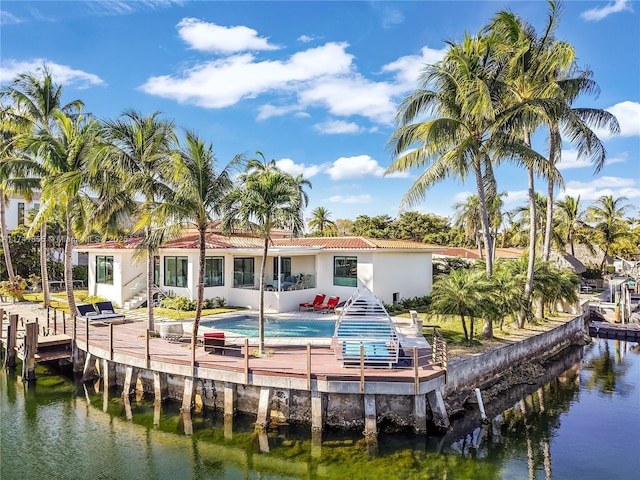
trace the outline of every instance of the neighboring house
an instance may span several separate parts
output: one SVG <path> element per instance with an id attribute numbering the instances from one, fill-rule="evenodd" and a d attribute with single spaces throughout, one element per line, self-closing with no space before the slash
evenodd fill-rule
<path id="1" fill-rule="evenodd" d="M 574 247 L 575 257 L 584 265 L 588 267 L 599 269 L 604 256 L 604 251 L 598 246 L 594 244 L 592 252 L 586 245 L 576 244 Z M 611 256 L 607 255 L 605 261 L 605 266 L 614 264 L 614 260 Z M 569 253 L 570 249 L 568 245 L 565 250 Z"/>
<path id="2" fill-rule="evenodd" d="M 40 192 L 35 192 L 32 201 L 26 201 L 23 197 L 9 196 L 5 206 L 5 217 L 7 229 L 10 232 L 23 224 L 29 226 L 29 216 L 40 208 L 40 200 L 41 196 Z M 72 261 L 73 265 L 87 265 L 87 258 L 86 254 L 74 251 L 72 255 Z M 59 253 L 55 250 L 52 255 L 55 261 L 60 262 L 64 262 L 64 253 Z"/>
<path id="3" fill-rule="evenodd" d="M 354 293 L 358 284 L 364 284 L 384 303 L 398 302 L 403 298 L 430 295 L 432 284 L 432 253 L 443 248 L 411 241 L 375 239 L 359 237 L 274 238 L 269 250 L 266 266 L 265 312 L 275 312 L 297 310 L 300 303 L 311 301 L 317 292 L 347 300 Z M 210 231 L 207 235 L 205 273 L 205 298 L 223 297 L 229 305 L 258 308 L 260 272 L 263 240 L 249 235 L 237 234 L 227 236 Z M 105 297 L 122 306 L 134 308 L 143 303 L 146 290 L 146 259 L 134 260 L 134 252 L 141 239 L 135 238 L 123 241 L 79 246 L 75 250 L 89 252 L 89 294 Z M 162 295 L 180 295 L 196 300 L 199 253 L 197 233 L 188 232 L 180 238 L 168 242 L 161 247 L 155 261 L 155 284 Z"/>
<path id="4" fill-rule="evenodd" d="M 9 196 L 7 203 L 6 201 L 5 213 L 6 225 L 9 232 L 21 225 L 29 225 L 28 219 L 29 217 L 29 212 L 33 210 L 38 210 L 40 206 L 40 193 L 35 193 L 32 201 L 27 201 L 21 197 Z"/>
<path id="5" fill-rule="evenodd" d="M 478 249 L 459 247 L 442 247 L 442 251 L 433 254 L 434 259 L 443 258 L 458 258 L 470 260 L 476 260 L 480 258 Z M 525 249 L 517 248 L 495 248 L 495 259 L 516 259 L 522 257 Z M 486 253 L 483 248 L 483 258 L 486 258 Z"/>

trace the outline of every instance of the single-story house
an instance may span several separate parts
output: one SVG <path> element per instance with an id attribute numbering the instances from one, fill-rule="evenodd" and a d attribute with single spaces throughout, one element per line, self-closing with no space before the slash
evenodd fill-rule
<path id="1" fill-rule="evenodd" d="M 433 254 L 433 258 L 457 258 L 469 260 L 476 260 L 481 258 L 478 249 L 462 247 L 449 247 L 443 246 L 442 250 Z M 510 248 L 503 248 L 497 247 L 495 250 L 495 258 L 500 259 L 517 259 L 523 256 L 525 249 L 512 247 Z M 486 253 L 483 248 L 483 258 L 486 258 Z"/>
<path id="2" fill-rule="evenodd" d="M 413 241 L 351 237 L 286 238 L 279 235 L 270 245 L 266 265 L 265 311 L 273 313 L 297 310 L 300 303 L 311 301 L 318 292 L 346 300 L 356 291 L 358 285 L 363 284 L 385 303 L 399 302 L 401 299 L 429 295 L 432 287 L 432 254 L 443 248 Z M 223 235 L 215 231 L 206 233 L 205 286 L 205 298 L 223 297 L 228 305 L 258 308 L 260 272 L 262 263 L 263 241 L 259 238 L 244 234 Z M 133 238 L 121 242 L 113 241 L 103 243 L 77 246 L 76 250 L 87 252 L 89 257 L 88 286 L 90 294 L 102 296 L 125 308 L 135 308 L 146 300 L 146 262 L 144 258 L 134 259 L 134 252 L 141 239 Z M 177 239 L 166 242 L 159 250 L 154 263 L 154 282 L 160 295 L 181 295 L 196 300 L 199 255 L 198 233 L 190 231 Z"/>

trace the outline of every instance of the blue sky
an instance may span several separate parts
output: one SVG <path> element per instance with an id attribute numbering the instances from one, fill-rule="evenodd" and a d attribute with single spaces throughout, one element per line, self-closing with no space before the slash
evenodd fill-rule
<path id="1" fill-rule="evenodd" d="M 360 214 L 397 216 L 401 198 L 418 174 L 417 170 L 393 177 L 381 176 L 392 160 L 385 145 L 394 129 L 393 119 L 398 103 L 416 87 L 416 78 L 423 65 L 441 59 L 447 40 L 460 40 L 465 32 L 476 33 L 498 10 L 509 9 L 523 16 L 539 30 L 544 27 L 548 4 L 542 1 L 415 1 L 235 2 L 150 0 L 130 1 L 1 1 L 0 82 L 4 85 L 20 72 L 34 71 L 45 61 L 64 88 L 65 100 L 83 99 L 86 111 L 100 118 L 113 118 L 130 108 L 149 114 L 159 110 L 183 129 L 193 129 L 213 145 L 216 157 L 222 166 L 239 152 L 254 155 L 258 149 L 292 174 L 304 173 L 311 183 L 309 211 L 320 205 L 330 210 L 333 219 L 354 218 Z M 600 97 L 580 99 L 575 106 L 605 108 L 616 115 L 621 125 L 621 136 L 604 137 L 608 162 L 596 177 L 592 166 L 578 158 L 569 145 L 564 146 L 561 168 L 566 187 L 559 195 L 580 195 L 584 206 L 603 195 L 625 196 L 636 209 L 640 204 L 640 3 L 625 0 L 605 1 L 566 1 L 557 37 L 574 44 L 581 67 L 591 68 L 601 89 Z M 423 203 L 410 209 L 450 217 L 453 205 L 475 191 L 473 177 L 465 183 L 452 179 L 432 187 Z M 505 207 L 509 210 L 526 202 L 526 172 L 504 165 L 496 171 L 500 190 L 508 193 Z M 539 180 L 535 188 L 544 195 L 547 186 Z"/>

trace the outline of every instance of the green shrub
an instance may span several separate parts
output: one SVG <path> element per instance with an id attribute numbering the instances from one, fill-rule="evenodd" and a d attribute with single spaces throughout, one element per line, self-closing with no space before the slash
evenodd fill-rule
<path id="1" fill-rule="evenodd" d="M 172 297 L 166 297 L 160 302 L 160 306 L 166 308 L 182 311 L 192 311 L 196 310 L 197 302 L 189 300 L 186 296 L 174 296 Z"/>
<path id="2" fill-rule="evenodd" d="M 78 292 L 74 294 L 76 301 L 83 303 L 94 304 L 100 302 L 108 301 L 109 300 L 101 296 L 93 295 L 89 295 L 88 292 Z"/>
<path id="3" fill-rule="evenodd" d="M 13 282 L 8 280 L 6 281 L 0 282 L 0 291 L 4 295 L 6 295 L 12 298 L 15 303 L 16 298 L 17 300 L 21 300 L 27 287 L 27 281 L 20 276 L 16 275 Z"/>

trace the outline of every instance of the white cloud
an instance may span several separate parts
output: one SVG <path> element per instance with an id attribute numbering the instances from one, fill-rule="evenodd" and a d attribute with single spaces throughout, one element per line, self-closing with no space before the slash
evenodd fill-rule
<path id="1" fill-rule="evenodd" d="M 338 116 L 362 115 L 378 123 L 391 124 L 397 107 L 391 99 L 396 89 L 393 85 L 383 82 L 373 82 L 357 74 L 349 76 L 329 76 L 317 79 L 307 88 L 299 92 L 300 103 L 304 106 L 321 106 L 327 108 L 331 114 Z"/>
<path id="2" fill-rule="evenodd" d="M 309 35 L 301 35 L 297 40 L 303 43 L 308 43 L 313 41 L 317 39 L 322 37 L 317 37 Z"/>
<path id="3" fill-rule="evenodd" d="M 417 81 L 419 76 L 426 64 L 433 64 L 441 60 L 445 56 L 446 49 L 436 50 L 426 46 L 421 49 L 420 55 L 410 55 L 401 57 L 394 61 L 387 64 L 382 67 L 382 71 L 387 72 L 395 72 L 396 80 L 401 88 L 405 91 L 414 90 L 417 86 Z"/>
<path id="4" fill-rule="evenodd" d="M 17 24 L 23 23 L 23 20 L 9 12 L 5 10 L 0 10 L 0 25 L 4 25 Z"/>
<path id="5" fill-rule="evenodd" d="M 625 197 L 629 199 L 636 199 L 640 198 L 640 188 L 638 178 L 627 178 L 606 176 L 602 176 L 594 179 L 588 182 L 574 181 L 568 181 L 562 195 L 575 197 L 579 196 L 586 201 L 592 201 L 606 195 L 611 195 L 615 198 L 620 197 Z"/>
<path id="6" fill-rule="evenodd" d="M 616 116 L 617 119 L 620 126 L 620 132 L 619 136 L 623 137 L 640 136 L 640 103 L 632 101 L 623 101 L 605 109 L 606 110 Z M 608 130 L 602 129 L 597 129 L 595 131 L 599 137 L 604 140 L 608 139 L 613 137 Z"/>
<path id="7" fill-rule="evenodd" d="M 565 170 L 579 168 L 594 168 L 594 165 L 587 156 L 578 157 L 578 151 L 573 149 L 569 149 L 567 150 L 563 150 L 561 160 L 557 165 L 558 170 Z M 608 157 L 605 161 L 605 165 L 609 165 L 617 163 L 623 163 L 627 161 L 627 154 L 624 153 L 616 157 Z"/>
<path id="8" fill-rule="evenodd" d="M 358 179 L 369 176 L 382 177 L 384 173 L 384 168 L 379 165 L 379 163 L 368 155 L 360 155 L 351 157 L 342 157 L 333 162 L 332 166 L 326 170 L 332 180 L 337 180 Z"/>
<path id="9" fill-rule="evenodd" d="M 259 113 L 257 119 L 260 120 L 265 120 L 271 117 L 286 115 L 286 114 L 299 111 L 300 107 L 296 105 L 278 106 L 267 104 L 259 107 Z"/>
<path id="10" fill-rule="evenodd" d="M 306 179 L 313 177 L 321 171 L 321 166 L 315 165 L 307 166 L 304 164 L 297 164 L 291 159 L 286 158 L 276 161 L 276 165 L 282 170 L 292 175 L 296 176 L 302 174 Z"/>
<path id="11" fill-rule="evenodd" d="M 381 24 L 384 29 L 389 29 L 401 24 L 404 22 L 404 16 L 402 12 L 394 8 L 384 7 L 382 14 L 382 22 Z"/>
<path id="12" fill-rule="evenodd" d="M 63 84 L 66 86 L 74 85 L 78 88 L 87 88 L 91 86 L 103 86 L 107 84 L 97 75 L 74 69 L 66 65 L 62 65 L 48 61 L 45 59 L 35 59 L 28 61 L 21 61 L 10 59 L 2 62 L 0 70 L 0 83 L 10 82 L 14 80 L 18 74 L 27 73 L 38 75 L 44 65 L 46 65 L 53 77 L 56 83 Z"/>
<path id="13" fill-rule="evenodd" d="M 353 204 L 364 204 L 371 203 L 372 199 L 371 195 L 367 194 L 363 194 L 361 195 L 338 195 L 328 198 L 328 201 L 332 203 Z"/>
<path id="14" fill-rule="evenodd" d="M 226 27 L 192 18 L 185 18 L 177 24 L 179 36 L 194 49 L 213 53 L 230 54 L 246 51 L 274 50 L 281 48 L 277 46 L 269 44 L 268 39 L 263 37 L 258 37 L 256 30 L 243 26 Z"/>
<path id="15" fill-rule="evenodd" d="M 594 8 L 584 11 L 581 15 L 582 18 L 589 21 L 598 21 L 603 19 L 611 14 L 620 12 L 626 10 L 631 11 L 631 4 L 630 0 L 616 0 L 612 3 L 609 3 L 607 6 L 599 8 Z"/>
<path id="16" fill-rule="evenodd" d="M 458 203 L 465 202 L 471 196 L 477 193 L 469 191 L 463 191 L 458 193 L 453 197 L 454 203 Z"/>
<path id="17" fill-rule="evenodd" d="M 140 88 L 147 93 L 176 100 L 182 103 L 191 103 L 207 108 L 221 108 L 233 105 L 244 98 L 251 98 L 270 91 L 288 91 L 299 87 L 300 83 L 308 82 L 318 78 L 346 73 L 350 69 L 353 56 L 344 52 L 348 44 L 328 43 L 328 44 L 296 53 L 284 61 L 268 61 L 256 62 L 251 54 L 237 55 L 207 62 L 186 70 L 179 76 L 167 75 L 152 77 Z"/>
<path id="18" fill-rule="evenodd" d="M 505 205 L 513 205 L 520 204 L 523 202 L 528 201 L 528 190 L 519 190 L 517 191 L 511 191 L 505 192 L 508 194 L 503 199 Z"/>
<path id="19" fill-rule="evenodd" d="M 340 120 L 331 120 L 314 125 L 314 129 L 322 134 L 343 134 L 358 133 L 362 130 L 360 126 L 353 122 L 348 122 Z"/>

